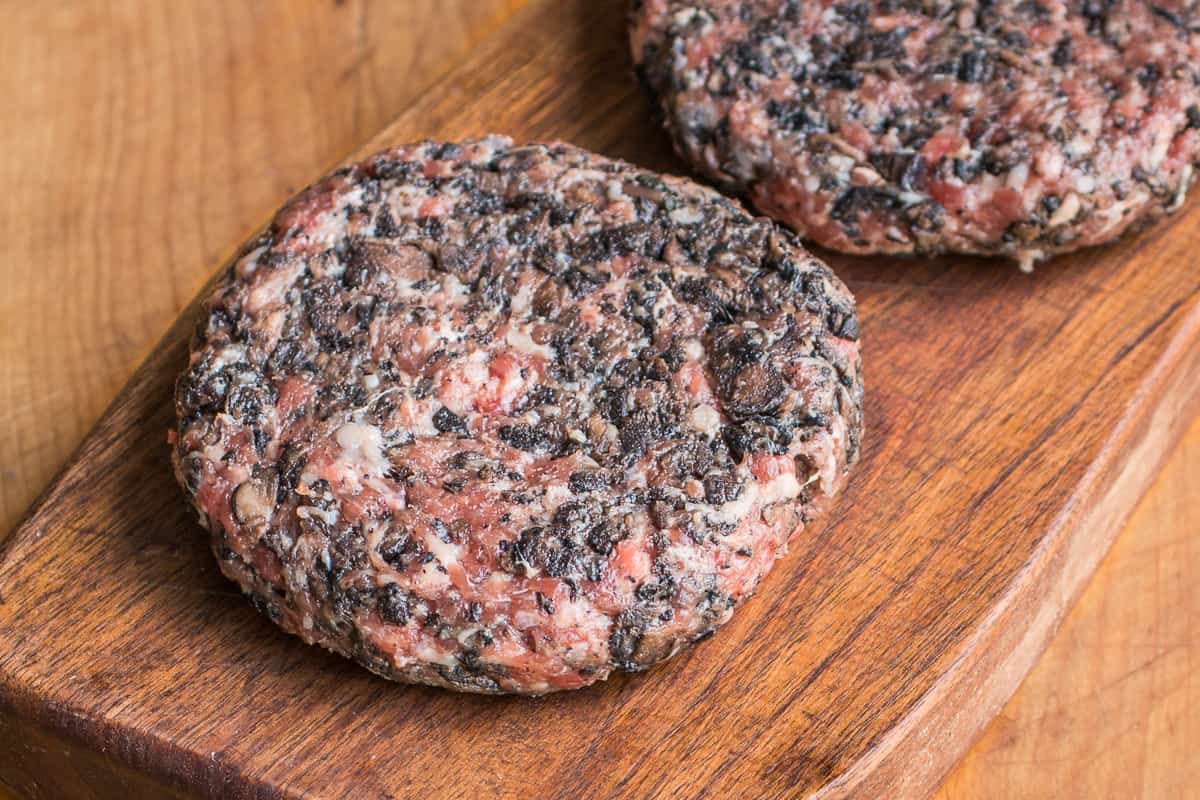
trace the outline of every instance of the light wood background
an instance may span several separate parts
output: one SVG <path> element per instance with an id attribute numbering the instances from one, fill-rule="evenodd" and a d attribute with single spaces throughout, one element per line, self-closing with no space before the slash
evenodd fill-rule
<path id="1" fill-rule="evenodd" d="M 0 420 L 0 532 L 7 533 L 68 456 L 166 326 L 199 287 L 218 258 L 293 191 L 380 129 L 418 92 L 522 4 L 522 0 L 317 1 L 67 0 L 35 4 L 0 1 L 0 182 Z M 1197 425 L 1141 507 L 1040 664 L 940 791 L 941 800 L 981 797 L 1181 797 L 1200 788 L 1200 764 L 1188 742 L 1200 741 L 1200 673 L 1192 668 L 1200 649 L 1200 478 L 1200 429 Z"/>

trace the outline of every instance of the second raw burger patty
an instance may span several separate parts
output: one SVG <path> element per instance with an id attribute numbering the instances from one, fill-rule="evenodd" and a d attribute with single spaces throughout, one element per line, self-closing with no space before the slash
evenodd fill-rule
<path id="1" fill-rule="evenodd" d="M 1195 0 L 1110 0 L 959 2 L 792 0 L 643 0 L 633 13 L 632 45 L 641 78 L 658 98 L 678 150 L 702 172 L 747 195 L 755 205 L 821 245 L 848 252 L 919 254 L 948 251 L 1010 256 L 1026 267 L 1051 254 L 1111 240 L 1132 225 L 1149 222 L 1180 207 L 1200 157 L 1200 4 Z"/>
<path id="2" fill-rule="evenodd" d="M 482 692 L 541 693 L 586 685 L 617 669 L 637 670 L 669 656 L 724 623 L 807 521 L 837 492 L 859 448 L 862 383 L 854 302 L 842 283 L 780 228 L 693 182 L 649 173 L 563 144 L 516 147 L 503 137 L 457 144 L 422 143 L 387 151 L 329 176 L 291 201 L 237 259 L 211 298 L 177 389 L 178 429 L 173 433 L 176 474 L 209 528 L 222 569 L 283 629 L 348 656 L 387 678 Z"/>

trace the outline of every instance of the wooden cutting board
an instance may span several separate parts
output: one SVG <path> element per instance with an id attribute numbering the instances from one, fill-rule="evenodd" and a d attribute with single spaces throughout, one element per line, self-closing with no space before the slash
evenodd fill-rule
<path id="1" fill-rule="evenodd" d="M 6 752 L 3 780 L 35 796 L 386 797 L 918 797 L 926 795 L 1023 678 L 1193 412 L 1200 376 L 1200 273 L 1189 256 L 1200 243 L 1195 202 L 1172 221 L 1112 247 L 1057 260 L 1028 277 L 1006 264 L 964 259 L 912 261 L 827 257 L 859 297 L 868 383 L 866 452 L 850 488 L 829 518 L 806 532 L 727 627 L 699 647 L 648 673 L 541 700 L 473 697 L 393 685 L 276 631 L 221 578 L 169 472 L 165 433 L 171 422 L 171 382 L 184 363 L 192 310 L 172 328 L 6 547 L 0 560 L 0 751 Z M 492 130 L 530 139 L 561 138 L 654 168 L 681 171 L 629 76 L 620 0 L 549 0 L 533 5 L 363 150 L 430 135 L 453 139 Z"/>

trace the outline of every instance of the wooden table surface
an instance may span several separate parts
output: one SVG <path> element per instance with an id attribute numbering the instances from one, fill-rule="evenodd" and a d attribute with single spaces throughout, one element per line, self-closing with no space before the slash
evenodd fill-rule
<path id="1" fill-rule="evenodd" d="M 54 1 L 34 4 L 4 3 L 7 24 L 0 27 L 0 180 L 9 187 L 0 203 L 0 432 L 0 535 L 7 533 L 62 464 L 154 342 L 207 277 L 217 259 L 287 196 L 384 126 L 412 97 L 522 5 L 522 0 L 309 0 Z M 1190 746 L 1200 735 L 1200 592 L 1200 430 L 1196 424 L 1144 501 L 1038 666 L 939 791 L 940 800 L 982 797 L 1181 797 L 1200 786 L 1200 764 Z"/>

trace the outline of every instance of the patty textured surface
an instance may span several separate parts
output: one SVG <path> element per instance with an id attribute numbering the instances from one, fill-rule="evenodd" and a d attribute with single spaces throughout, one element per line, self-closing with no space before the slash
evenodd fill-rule
<path id="1" fill-rule="evenodd" d="M 1111 240 L 1132 226 L 1153 221 L 1180 207 L 1200 160 L 1200 3 L 1195 0 L 997 0 L 987 3 L 907 0 L 642 0 L 632 11 L 631 44 L 639 75 L 658 101 L 678 151 L 703 173 L 746 195 L 754 205 L 818 244 L 847 252 L 913 254 L 948 252 L 1006 255 L 1026 267 L 1049 255 Z"/>
<path id="2" fill-rule="evenodd" d="M 842 283 L 780 227 L 687 180 L 660 176 L 562 144 L 519 146 L 492 136 L 460 144 L 425 142 L 391 150 L 335 172 L 292 200 L 234 262 L 210 300 L 176 391 L 178 426 L 171 436 L 176 474 L 211 535 L 221 567 L 279 626 L 393 679 L 480 692 L 541 693 L 587 685 L 615 669 L 638 670 L 670 655 L 725 622 L 806 522 L 837 492 L 860 447 L 862 385 L 855 305 Z"/>

